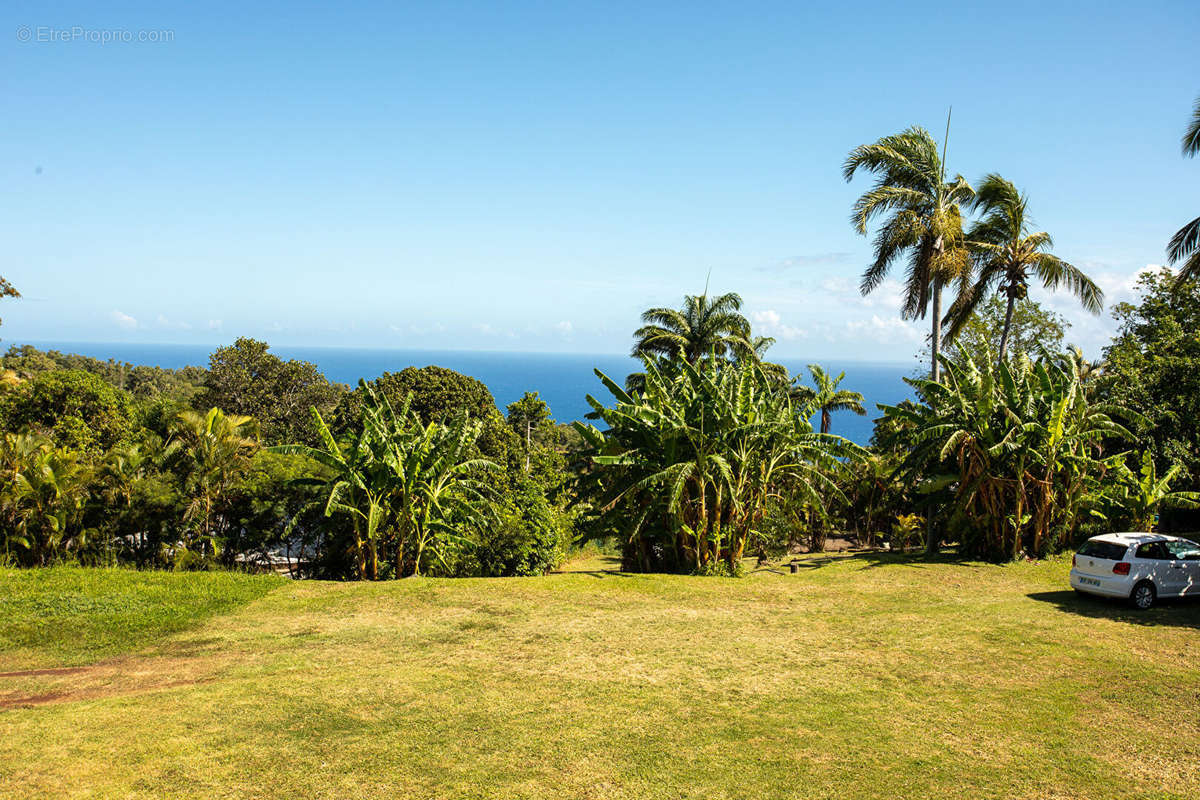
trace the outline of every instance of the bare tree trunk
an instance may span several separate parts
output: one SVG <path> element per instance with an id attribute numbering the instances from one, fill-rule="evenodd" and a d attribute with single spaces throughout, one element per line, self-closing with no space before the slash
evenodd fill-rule
<path id="1" fill-rule="evenodd" d="M 1015 301 L 1015 295 L 1009 290 L 1008 295 L 1006 314 L 999 348 L 998 359 L 998 364 L 1004 362 L 1014 313 Z"/>

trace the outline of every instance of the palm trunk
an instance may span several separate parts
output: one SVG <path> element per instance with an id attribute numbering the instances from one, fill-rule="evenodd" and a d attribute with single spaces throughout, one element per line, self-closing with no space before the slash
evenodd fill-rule
<path id="1" fill-rule="evenodd" d="M 828 434 L 831 428 L 831 415 L 828 409 L 823 408 L 821 411 L 821 423 L 820 432 L 823 434 Z"/>
<path id="2" fill-rule="evenodd" d="M 941 297 L 942 287 L 939 279 L 935 279 L 933 287 L 932 304 L 931 349 L 932 353 L 931 378 L 934 382 L 940 382 L 940 365 L 939 361 L 941 346 Z"/>
<path id="3" fill-rule="evenodd" d="M 1009 291 L 1008 296 L 1006 314 L 1001 338 L 999 347 L 998 364 L 1004 362 L 1014 314 L 1015 302 L 1015 297 L 1013 293 Z"/>

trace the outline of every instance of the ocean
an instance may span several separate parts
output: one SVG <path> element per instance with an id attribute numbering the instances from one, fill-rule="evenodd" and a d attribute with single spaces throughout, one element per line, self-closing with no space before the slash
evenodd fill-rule
<path id="1" fill-rule="evenodd" d="M 592 371 L 597 368 L 619 382 L 639 364 L 629 356 L 608 354 L 563 354 L 474 351 L 272 346 L 270 351 L 282 358 L 311 361 L 332 381 L 355 386 L 360 378 L 371 379 L 386 371 L 395 372 L 410 366 L 438 365 L 475 377 L 488 386 L 501 410 L 527 391 L 537 391 L 550 407 L 553 416 L 559 423 L 581 420 L 590 409 L 584 398 L 589 392 L 606 404 L 610 397 Z M 829 371 L 847 373 L 841 387 L 863 393 L 868 414 L 865 418 L 845 411 L 833 414 L 832 431 L 863 445 L 869 441 L 878 403 L 894 404 L 913 395 L 901 378 L 913 374 L 913 364 L 829 360 L 820 363 Z M 168 368 L 206 366 L 215 345 L 21 341 L 44 350 L 52 349 L 97 358 Z M 816 359 L 775 358 L 794 374 L 808 374 L 805 365 Z"/>

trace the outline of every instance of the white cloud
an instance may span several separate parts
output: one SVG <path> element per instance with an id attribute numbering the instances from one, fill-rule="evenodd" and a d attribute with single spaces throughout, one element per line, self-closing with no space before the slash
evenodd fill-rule
<path id="1" fill-rule="evenodd" d="M 223 326 L 222 320 L 218 319 L 211 319 L 207 321 L 207 326 L 209 330 L 220 330 Z"/>
<path id="2" fill-rule="evenodd" d="M 511 339 L 515 339 L 519 338 L 517 333 L 512 330 L 505 330 L 499 329 L 488 323 L 476 323 L 471 327 L 481 335 L 492 337 L 499 337 Z"/>
<path id="3" fill-rule="evenodd" d="M 120 328 L 124 330 L 132 330 L 138 328 L 138 321 L 134 317 L 117 310 L 113 310 L 109 315 L 113 322 Z"/>
<path id="4" fill-rule="evenodd" d="M 559 321 L 554 327 L 555 330 L 564 337 L 569 336 L 573 333 L 573 324 L 569 321 Z"/>
<path id="5" fill-rule="evenodd" d="M 190 330 L 191 326 L 189 323 L 182 321 L 173 322 L 161 313 L 156 316 L 156 323 L 159 327 L 180 329 L 181 330 Z"/>
<path id="6" fill-rule="evenodd" d="M 808 338 L 808 332 L 804 329 L 786 324 L 782 321 L 782 317 L 779 312 L 773 309 L 752 312 L 751 317 L 757 328 L 756 333 L 787 341 Z"/>
<path id="7" fill-rule="evenodd" d="M 419 325 L 411 323 L 406 326 L 391 324 L 387 327 L 394 333 L 401 334 L 411 334 L 417 336 L 426 336 L 441 333 L 447 330 L 445 325 L 441 323 L 436 323 L 426 326 Z"/>
<path id="8" fill-rule="evenodd" d="M 925 337 L 922 329 L 917 327 L 915 323 L 896 317 L 881 317 L 875 313 L 869 319 L 861 320 L 851 320 L 845 323 L 845 331 L 850 335 L 868 339 L 881 344 L 894 344 L 898 339 L 914 342 L 919 342 Z"/>
<path id="9" fill-rule="evenodd" d="M 832 294 L 846 294 L 857 290 L 849 279 L 842 277 L 827 277 L 820 282 L 820 287 L 825 291 Z"/>

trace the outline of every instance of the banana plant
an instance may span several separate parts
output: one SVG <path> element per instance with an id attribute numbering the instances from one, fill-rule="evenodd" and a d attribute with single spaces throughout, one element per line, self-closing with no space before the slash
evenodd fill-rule
<path id="1" fill-rule="evenodd" d="M 1118 480 L 1113 492 L 1118 504 L 1132 520 L 1136 530 L 1150 531 L 1154 528 L 1161 508 L 1200 509 L 1200 492 L 1188 491 L 1172 491 L 1171 487 L 1183 471 L 1179 464 L 1171 465 L 1164 474 L 1159 476 L 1151 453 L 1148 448 L 1142 452 L 1139 471 L 1135 473 L 1122 459 L 1116 465 Z"/>
<path id="2" fill-rule="evenodd" d="M 942 516 L 967 555 L 998 561 L 1013 559 L 1023 554 L 1040 555 L 1074 533 L 1090 493 L 1110 466 L 1102 453 L 1106 442 L 1134 438 L 1119 419 L 1132 420 L 1137 416 L 1120 407 L 1090 403 L 1081 385 L 1078 371 L 1046 359 L 1032 362 L 1025 357 L 997 363 L 988 352 L 979 364 L 966 354 L 955 361 L 943 355 L 944 381 L 909 380 L 922 402 L 882 407 L 891 433 L 885 445 L 908 454 L 899 468 L 905 479 L 915 484 L 929 477 L 947 473 L 954 475 L 949 504 Z M 938 549 L 938 537 L 930 535 L 926 546 L 931 551 Z"/>
<path id="3" fill-rule="evenodd" d="M 398 410 L 366 383 L 360 382 L 366 398 L 355 434 L 339 443 L 315 408 L 310 412 L 322 446 L 316 448 L 296 443 L 270 448 L 270 452 L 303 455 L 326 467 L 326 474 L 303 482 L 323 487 L 325 516 L 344 516 L 350 520 L 353 537 L 350 545 L 359 579 L 379 579 L 381 558 L 390 558 L 394 577 L 422 574 L 431 553 L 444 563 L 444 548 L 451 543 L 467 544 L 464 529 L 488 523 L 491 513 L 487 488 L 478 480 L 479 473 L 500 469 L 493 462 L 472 456 L 482 426 L 464 415 L 447 425 L 439 423 L 421 424 L 408 397 Z"/>
<path id="4" fill-rule="evenodd" d="M 578 498 L 596 510 L 596 531 L 619 531 L 625 542 L 628 563 L 642 569 L 669 568 L 697 572 L 736 572 L 746 548 L 769 505 L 782 502 L 810 503 L 823 517 L 830 497 L 844 498 L 833 477 L 847 473 L 846 459 L 862 456 L 861 449 L 840 437 L 814 432 L 805 414 L 796 413 L 786 385 L 754 361 L 732 362 L 719 359 L 677 360 L 666 370 L 654 359 L 644 358 L 644 380 L 638 391 L 627 391 L 598 369 L 595 373 L 614 401 L 609 407 L 589 395 L 593 418 L 606 424 L 605 432 L 589 424 L 575 423 L 588 448 L 578 487 Z"/>

